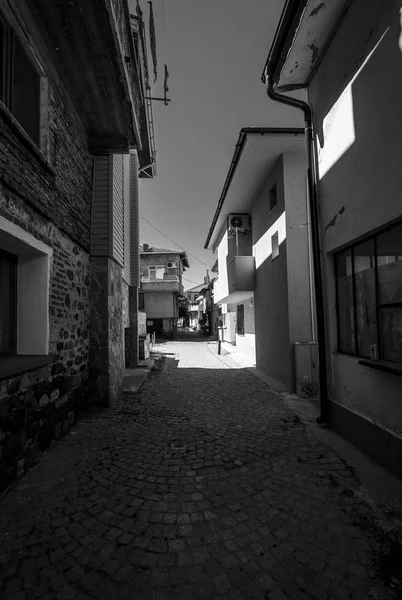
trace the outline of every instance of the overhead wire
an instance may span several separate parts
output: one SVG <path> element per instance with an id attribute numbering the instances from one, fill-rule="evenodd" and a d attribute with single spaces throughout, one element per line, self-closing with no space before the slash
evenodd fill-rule
<path id="1" fill-rule="evenodd" d="M 198 283 L 188 279 L 183 276 L 182 275 L 182 279 L 191 283 L 194 283 L 196 285 L 204 285 L 204 282 L 198 282 Z"/>
<path id="2" fill-rule="evenodd" d="M 183 250 L 187 254 L 193 258 L 206 266 L 210 269 L 213 268 L 208 264 L 191 253 L 183 248 L 182 246 L 165 234 L 159 229 L 155 226 L 146 218 L 142 215 L 139 216 L 143 219 L 152 227 L 159 233 L 179 248 Z"/>

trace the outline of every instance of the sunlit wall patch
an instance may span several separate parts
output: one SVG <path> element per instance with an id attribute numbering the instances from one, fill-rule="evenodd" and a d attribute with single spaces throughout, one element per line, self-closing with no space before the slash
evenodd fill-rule
<path id="1" fill-rule="evenodd" d="M 278 248 L 283 243 L 286 238 L 286 216 L 284 211 L 280 216 L 264 234 L 253 246 L 253 255 L 255 256 L 256 270 L 272 255 L 272 236 L 276 233 L 278 233 Z"/>
<path id="2" fill-rule="evenodd" d="M 323 145 L 317 144 L 318 150 L 318 162 L 319 178 L 322 179 L 326 174 L 339 160 L 355 142 L 355 125 L 353 99 L 353 85 L 356 80 L 388 32 L 389 28 L 383 34 L 380 39 L 368 55 L 360 67 L 330 110 L 327 114 L 323 121 Z"/>

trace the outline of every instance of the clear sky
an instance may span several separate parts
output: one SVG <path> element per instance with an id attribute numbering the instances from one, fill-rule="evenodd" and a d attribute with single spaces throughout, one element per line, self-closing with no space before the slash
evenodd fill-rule
<path id="1" fill-rule="evenodd" d="M 140 213 L 156 227 L 186 250 L 211 266 L 216 259 L 211 252 L 203 249 L 229 167 L 240 129 L 249 126 L 302 126 L 301 112 L 269 100 L 260 78 L 280 15 L 285 0 L 154 0 L 154 8 L 159 78 L 152 90 L 153 96 L 163 96 L 163 74 L 165 55 L 170 76 L 168 81 L 170 102 L 168 107 L 158 102 L 153 102 L 158 174 L 153 180 L 141 180 L 140 193 Z M 141 218 L 140 222 L 141 242 L 168 247 L 175 246 Z M 189 255 L 190 268 L 185 273 L 184 288 L 187 289 L 204 280 L 206 266 Z M 143 10 L 148 33 L 148 2 L 139 0 Z M 149 67 L 152 74 L 152 61 L 149 55 Z"/>

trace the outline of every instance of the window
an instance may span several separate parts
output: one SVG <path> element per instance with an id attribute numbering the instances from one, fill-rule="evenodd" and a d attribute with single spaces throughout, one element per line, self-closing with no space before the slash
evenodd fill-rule
<path id="1" fill-rule="evenodd" d="M 16 33 L 0 12 L 0 99 L 38 147 L 40 143 L 40 111 L 41 81 L 40 75 L 32 57 L 21 43 Z"/>
<path id="2" fill-rule="evenodd" d="M 5 354 L 14 354 L 16 351 L 16 321 L 17 299 L 17 256 L 4 251 L 0 249 L 0 355 Z"/>
<path id="3" fill-rule="evenodd" d="M 51 248 L 15 224 L 0 216 L 0 354 L 33 355 L 47 355 L 49 347 L 49 294 L 50 260 L 53 253 Z"/>
<path id="4" fill-rule="evenodd" d="M 271 236 L 272 252 L 272 260 L 279 256 L 279 244 L 278 231 Z"/>
<path id="5" fill-rule="evenodd" d="M 378 234 L 335 255 L 337 290 L 338 346 L 340 351 L 370 359 L 374 352 L 381 359 L 402 363 L 402 223 L 382 233 Z"/>
<path id="6" fill-rule="evenodd" d="M 145 309 L 144 308 L 144 293 L 139 293 L 138 300 L 138 308 L 141 310 Z"/>
<path id="7" fill-rule="evenodd" d="M 269 191 L 269 197 L 270 213 L 277 205 L 277 188 L 275 183 L 274 185 Z"/>
<path id="8" fill-rule="evenodd" d="M 240 335 L 244 335 L 244 305 L 242 304 L 237 306 L 237 314 L 236 329 L 236 333 Z"/>

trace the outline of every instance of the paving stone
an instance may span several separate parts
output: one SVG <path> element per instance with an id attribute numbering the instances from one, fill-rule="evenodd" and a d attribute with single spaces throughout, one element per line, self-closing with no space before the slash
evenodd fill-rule
<path id="1" fill-rule="evenodd" d="M 266 386 L 245 370 L 239 369 L 228 356 L 218 358 L 216 346 L 199 337 L 187 342 L 169 342 L 163 345 L 164 359 L 159 361 L 137 395 L 126 395 L 114 408 L 89 411 L 76 426 L 76 433 L 59 440 L 23 480 L 0 499 L 0 598 L 18 600 L 76 600 L 112 598 L 183 600 L 250 600 L 303 600 L 357 600 L 370 597 L 370 589 L 382 600 L 398 597 L 379 577 L 376 543 L 356 517 L 362 503 L 361 484 L 334 451 L 313 436 Z M 374 510 L 367 502 L 366 515 Z"/>

